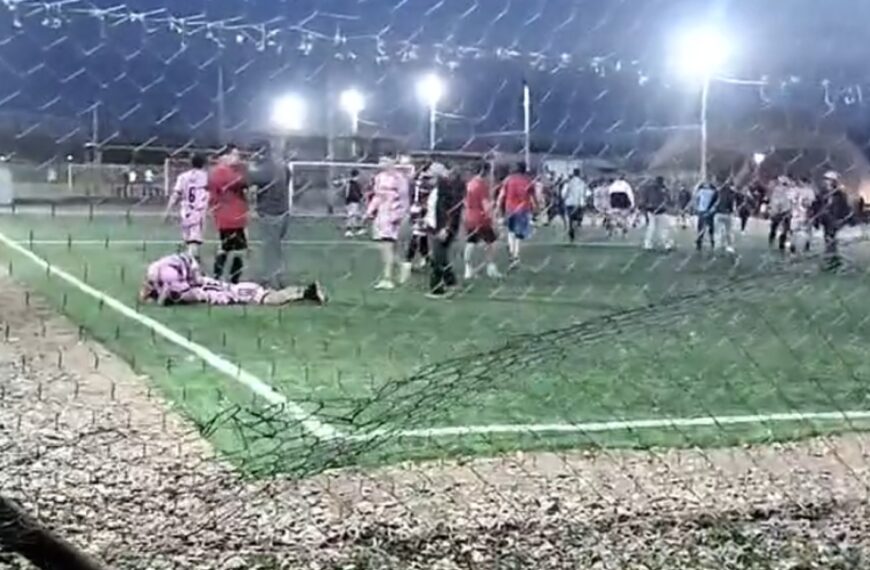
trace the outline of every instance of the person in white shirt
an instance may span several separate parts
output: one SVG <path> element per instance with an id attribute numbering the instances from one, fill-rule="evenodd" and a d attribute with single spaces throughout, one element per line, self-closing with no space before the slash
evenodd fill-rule
<path id="1" fill-rule="evenodd" d="M 803 177 L 795 187 L 791 195 L 792 200 L 790 216 L 792 236 L 790 250 L 794 255 L 800 247 L 805 253 L 810 251 L 813 226 L 813 205 L 816 199 L 816 193 L 809 178 Z"/>
<path id="2" fill-rule="evenodd" d="M 781 252 L 785 252 L 786 244 L 788 240 L 791 228 L 791 217 L 792 205 L 793 183 L 787 176 L 780 176 L 774 184 L 772 188 L 769 203 L 770 227 L 768 239 L 770 247 L 773 247 L 778 235 L 778 247 Z"/>
<path id="3" fill-rule="evenodd" d="M 568 236 L 572 243 L 575 239 L 575 223 L 578 227 L 582 226 L 584 207 L 587 197 L 589 189 L 586 183 L 582 178 L 580 169 L 574 169 L 571 177 L 563 185 L 561 191 L 561 197 L 565 208 L 565 212 L 567 220 Z"/>
<path id="4" fill-rule="evenodd" d="M 609 198 L 606 228 L 607 227 L 609 236 L 613 234 L 614 229 L 619 228 L 624 236 L 627 234 L 631 215 L 635 205 L 634 193 L 630 184 L 626 181 L 624 176 L 620 176 L 617 180 L 610 184 L 608 190 Z"/>

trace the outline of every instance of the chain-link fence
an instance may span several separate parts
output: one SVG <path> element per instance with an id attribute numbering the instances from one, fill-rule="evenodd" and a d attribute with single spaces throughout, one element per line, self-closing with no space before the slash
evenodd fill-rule
<path id="1" fill-rule="evenodd" d="M 5 1 L 0 4 L 0 384 L 0 566 L 15 568 L 637 568 L 866 568 L 868 559 L 866 436 L 870 423 L 865 196 L 868 168 L 860 27 L 870 8 L 850 2 L 637 2 L 327 1 L 317 3 Z"/>

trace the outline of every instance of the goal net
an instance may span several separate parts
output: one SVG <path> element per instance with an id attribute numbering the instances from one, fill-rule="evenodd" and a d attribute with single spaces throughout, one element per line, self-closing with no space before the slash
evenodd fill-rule
<path id="1" fill-rule="evenodd" d="M 347 182 L 355 172 L 364 190 L 371 188 L 373 179 L 382 167 L 376 164 L 363 163 L 314 161 L 290 161 L 288 165 L 290 180 L 290 199 L 293 212 L 298 215 L 328 215 L 340 212 L 344 202 L 344 194 Z M 413 177 L 415 169 L 413 165 L 401 163 L 396 166 L 407 174 L 409 178 Z"/>

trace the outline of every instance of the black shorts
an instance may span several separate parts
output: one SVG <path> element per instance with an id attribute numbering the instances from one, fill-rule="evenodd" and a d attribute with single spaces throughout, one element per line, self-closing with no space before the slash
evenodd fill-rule
<path id="1" fill-rule="evenodd" d="M 482 242 L 488 244 L 496 243 L 498 237 L 494 229 L 491 225 L 484 225 L 476 228 L 468 228 L 466 242 L 474 244 Z"/>
<path id="2" fill-rule="evenodd" d="M 248 249 L 247 237 L 244 229 L 232 229 L 230 230 L 220 230 L 219 234 L 221 246 L 221 251 L 226 252 L 239 251 L 243 251 Z"/>

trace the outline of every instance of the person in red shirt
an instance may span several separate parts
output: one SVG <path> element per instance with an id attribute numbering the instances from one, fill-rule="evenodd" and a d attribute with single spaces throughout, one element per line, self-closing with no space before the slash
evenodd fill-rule
<path id="1" fill-rule="evenodd" d="M 523 161 L 517 164 L 514 174 L 509 175 L 502 183 L 499 199 L 499 209 L 504 212 L 508 234 L 508 242 L 512 268 L 520 262 L 520 243 L 531 235 L 531 227 L 532 215 L 536 206 L 534 191 L 534 183 L 527 173 L 527 167 Z"/>
<path id="2" fill-rule="evenodd" d="M 235 146 L 229 146 L 220 157 L 217 164 L 209 173 L 208 187 L 210 204 L 220 239 L 220 249 L 216 257 L 214 267 L 214 275 L 216 279 L 222 279 L 227 261 L 231 258 L 229 281 L 233 283 L 239 283 L 243 270 L 243 256 L 248 247 L 247 242 L 246 229 L 248 218 L 248 205 L 245 193 L 247 186 L 245 171 L 239 151 Z"/>
<path id="3" fill-rule="evenodd" d="M 473 255 L 477 245 L 483 244 L 486 252 L 486 272 L 488 277 L 493 278 L 501 277 L 495 262 L 495 244 L 497 240 L 497 234 L 494 228 L 493 219 L 493 204 L 490 186 L 488 179 L 490 171 L 489 164 L 485 162 L 481 162 L 475 175 L 466 183 L 466 192 L 464 204 L 466 237 L 466 243 L 464 252 L 465 280 L 474 279 L 476 272 L 473 262 Z"/>

